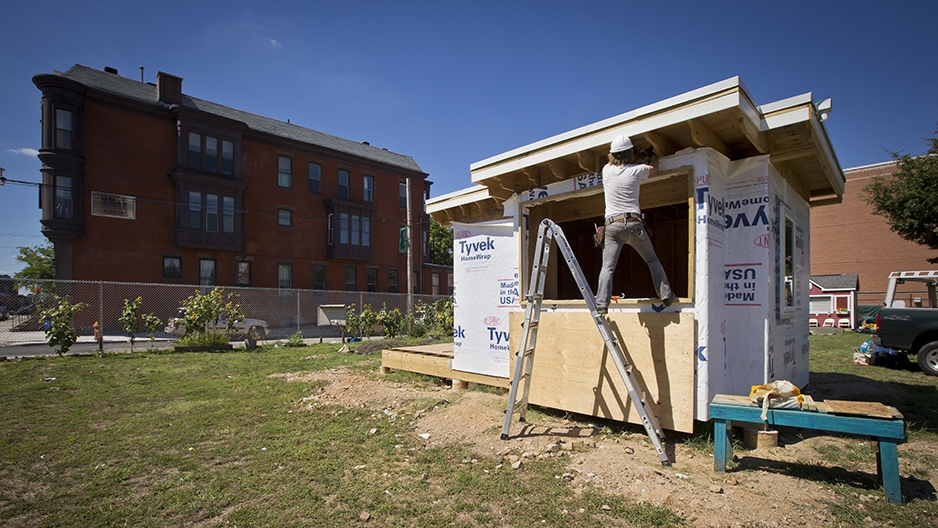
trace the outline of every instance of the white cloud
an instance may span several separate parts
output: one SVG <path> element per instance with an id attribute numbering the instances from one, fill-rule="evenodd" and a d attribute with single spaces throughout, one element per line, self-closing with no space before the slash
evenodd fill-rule
<path id="1" fill-rule="evenodd" d="M 270 47 L 277 49 L 281 48 L 283 45 L 282 43 L 275 39 L 269 39 L 268 43 Z"/>
<path id="2" fill-rule="evenodd" d="M 24 147 L 13 149 L 8 149 L 7 152 L 34 157 L 38 156 L 39 153 L 38 150 Z"/>

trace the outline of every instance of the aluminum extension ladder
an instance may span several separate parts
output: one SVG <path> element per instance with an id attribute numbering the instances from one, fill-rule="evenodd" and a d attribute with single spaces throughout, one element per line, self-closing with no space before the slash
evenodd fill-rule
<path id="1" fill-rule="evenodd" d="M 628 391 L 629 397 L 640 417 L 643 425 L 663 465 L 670 466 L 671 462 L 663 446 L 661 439 L 663 435 L 655 416 L 636 387 L 629 374 L 631 366 L 626 363 L 625 357 L 614 336 L 605 317 L 598 313 L 593 293 L 571 248 L 561 228 L 549 219 L 544 219 L 539 227 L 529 288 L 526 298 L 527 304 L 523 326 L 524 330 L 516 357 L 515 373 L 510 386 L 509 402 L 501 435 L 502 440 L 508 440 L 512 416 L 516 406 L 519 412 L 519 421 L 524 422 L 527 411 L 533 360 L 552 240 L 556 238 L 561 252 L 577 284 L 598 329 Z M 519 386 L 523 382 L 522 399 L 516 400 Z"/>

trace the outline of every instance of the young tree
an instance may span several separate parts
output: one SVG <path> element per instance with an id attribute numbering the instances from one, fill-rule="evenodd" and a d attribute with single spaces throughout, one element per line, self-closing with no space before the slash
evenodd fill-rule
<path id="1" fill-rule="evenodd" d="M 88 305 L 80 302 L 73 304 L 67 299 L 52 295 L 52 306 L 40 312 L 40 319 L 43 323 L 47 341 L 50 347 L 58 347 L 57 353 L 62 357 L 77 340 L 77 333 L 72 326 L 72 318 Z"/>
<path id="2" fill-rule="evenodd" d="M 32 247 L 18 247 L 19 254 L 14 257 L 25 264 L 24 268 L 14 274 L 14 278 L 19 279 L 55 279 L 54 254 L 54 248 L 49 244 L 45 244 Z"/>
<path id="3" fill-rule="evenodd" d="M 453 266 L 453 228 L 445 228 L 435 221 L 431 220 L 430 229 L 430 245 L 431 263 L 436 264 Z"/>
<path id="4" fill-rule="evenodd" d="M 938 250 L 938 136 L 925 140 L 931 146 L 923 156 L 912 156 L 908 154 L 890 153 L 897 162 L 897 170 L 892 175 L 876 177 L 863 190 L 866 195 L 866 201 L 874 207 L 874 213 L 885 217 L 891 229 L 907 240 Z M 938 257 L 927 259 L 933 263 L 938 263 Z"/>

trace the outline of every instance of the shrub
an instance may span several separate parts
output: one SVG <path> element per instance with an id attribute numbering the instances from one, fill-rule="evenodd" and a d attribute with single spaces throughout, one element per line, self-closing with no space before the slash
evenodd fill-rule
<path id="1" fill-rule="evenodd" d="M 303 339 L 303 335 L 301 331 L 299 331 L 294 334 L 290 335 L 287 339 L 286 346 L 296 347 L 305 346 Z"/>
<path id="2" fill-rule="evenodd" d="M 119 318 L 123 331 L 129 336 L 131 347 L 133 353 L 136 334 L 140 333 L 141 329 L 140 319 L 137 312 L 142 302 L 142 297 L 138 296 L 134 301 L 124 300 L 124 307 Z"/>
<path id="3" fill-rule="evenodd" d="M 163 322 L 153 313 L 142 315 L 143 323 L 143 327 L 147 337 L 151 340 L 151 346 L 155 339 L 155 333 L 163 327 Z"/>
<path id="4" fill-rule="evenodd" d="M 73 304 L 68 301 L 67 297 L 63 298 L 53 295 L 52 300 L 54 304 L 40 312 L 40 319 L 44 324 L 47 343 L 52 347 L 59 347 L 57 352 L 60 356 L 64 355 L 77 340 L 77 333 L 71 325 L 72 318 L 88 305 L 80 302 Z"/>
<path id="5" fill-rule="evenodd" d="M 370 337 L 374 329 L 376 322 L 376 314 L 370 305 L 364 304 L 359 315 L 359 337 Z"/>
<path id="6" fill-rule="evenodd" d="M 346 316 L 346 330 L 353 336 L 359 336 L 360 334 L 361 323 L 359 315 L 355 308 L 356 304 L 352 303 L 347 309 Z"/>
<path id="7" fill-rule="evenodd" d="M 193 333 L 201 333 L 205 334 L 218 333 L 217 324 L 223 318 L 226 323 L 224 331 L 225 335 L 233 333 L 235 323 L 243 320 L 244 316 L 240 303 L 236 303 L 232 299 L 237 297 L 236 294 L 229 294 L 225 297 L 222 289 L 216 288 L 205 294 L 196 289 L 194 294 L 181 302 L 186 311 L 185 316 L 186 334 Z"/>
<path id="8" fill-rule="evenodd" d="M 388 310 L 385 303 L 380 311 L 376 314 L 376 322 L 383 327 L 383 333 L 386 338 L 394 338 L 401 333 L 403 321 L 400 309 L 396 308 L 392 310 Z"/>

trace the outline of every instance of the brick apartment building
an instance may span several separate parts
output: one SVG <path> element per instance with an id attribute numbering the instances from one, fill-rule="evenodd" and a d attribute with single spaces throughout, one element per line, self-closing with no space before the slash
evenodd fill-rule
<path id="1" fill-rule="evenodd" d="M 390 292 L 407 292 L 407 254 L 399 248 L 400 229 L 407 224 L 406 196 L 409 183 L 413 218 L 414 293 L 447 293 L 452 269 L 428 264 L 429 218 L 423 210 L 432 184 L 412 157 L 184 95 L 180 77 L 159 72 L 156 85 L 123 77 L 109 67 L 103 71 L 76 64 L 66 71 L 35 75 L 33 81 L 42 93 L 42 193 L 42 232 L 54 244 L 57 278 L 71 279 Z"/>
<path id="2" fill-rule="evenodd" d="M 904 239 L 890 229 L 885 218 L 872 213 L 872 206 L 865 201 L 863 189 L 873 177 L 890 174 L 896 170 L 895 161 L 852 168 L 843 170 L 846 180 L 843 203 L 811 209 L 811 276 L 858 273 L 860 289 L 858 304 L 879 304 L 884 301 L 888 274 L 893 271 L 929 270 L 938 268 L 926 260 L 938 255 L 926 247 Z"/>

